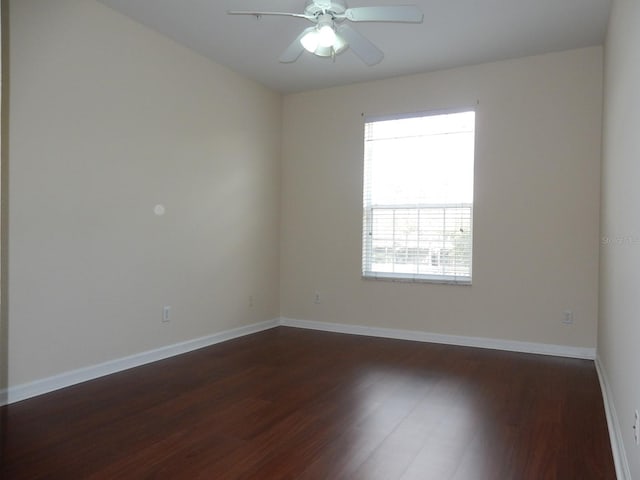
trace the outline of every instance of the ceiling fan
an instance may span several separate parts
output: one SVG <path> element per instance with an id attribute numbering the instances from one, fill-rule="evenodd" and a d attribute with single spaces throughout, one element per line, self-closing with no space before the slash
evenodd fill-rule
<path id="1" fill-rule="evenodd" d="M 423 19 L 423 14 L 417 6 L 377 6 L 348 8 L 344 0 L 307 0 L 305 8 L 303 13 L 247 11 L 228 11 L 232 15 L 251 15 L 259 18 L 266 15 L 288 16 L 306 19 L 315 25 L 305 29 L 289 46 L 279 58 L 280 62 L 287 63 L 295 62 L 305 50 L 319 57 L 334 57 L 349 48 L 367 65 L 372 66 L 380 62 L 384 56 L 383 52 L 366 38 L 345 22 L 384 22 L 421 23 Z"/>

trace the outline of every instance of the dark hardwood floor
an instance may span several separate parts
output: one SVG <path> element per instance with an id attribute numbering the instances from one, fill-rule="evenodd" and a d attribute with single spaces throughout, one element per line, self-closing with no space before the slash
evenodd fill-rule
<path id="1" fill-rule="evenodd" d="M 579 360 L 309 331 L 281 327 L 16 403 L 2 409 L 5 420 L 0 475 L 2 479 L 334 479 L 391 480 L 616 479 L 600 390 L 593 361 Z"/>

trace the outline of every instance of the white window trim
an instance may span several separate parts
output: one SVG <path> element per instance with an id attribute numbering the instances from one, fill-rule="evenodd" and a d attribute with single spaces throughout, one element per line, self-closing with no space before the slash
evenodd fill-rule
<path id="1" fill-rule="evenodd" d="M 471 211 L 471 262 L 468 276 L 421 274 L 394 272 L 373 272 L 370 265 L 372 257 L 368 257 L 369 265 L 364 266 L 365 251 L 371 252 L 372 248 L 370 235 L 366 234 L 364 230 L 367 224 L 364 213 L 361 229 L 363 237 L 361 245 L 362 249 L 361 274 L 362 280 L 369 280 L 386 281 L 402 283 L 422 283 L 467 286 L 471 286 L 473 277 L 474 225 L 474 202 L 470 203 Z M 477 107 L 464 107 L 385 115 L 363 116 L 363 132 L 367 123 L 382 121 L 395 120 L 469 112 L 477 113 Z M 364 203 L 369 206 L 366 215 L 376 206 L 371 204 L 370 199 L 365 203 L 365 194 L 370 193 L 366 188 L 366 178 L 363 182 L 363 211 L 365 208 Z M 477 135 L 474 135 L 474 143 L 477 142 Z M 399 205 L 394 207 L 399 208 L 403 206 Z M 474 152 L 477 150 L 474 144 Z"/>

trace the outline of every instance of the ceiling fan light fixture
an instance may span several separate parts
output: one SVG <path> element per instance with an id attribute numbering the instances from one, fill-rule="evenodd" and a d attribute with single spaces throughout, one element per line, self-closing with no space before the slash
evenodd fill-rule
<path id="1" fill-rule="evenodd" d="M 323 57 L 333 57 L 343 52 L 348 47 L 348 43 L 335 31 L 333 17 L 327 14 L 324 14 L 319 17 L 318 22 L 315 28 L 309 30 L 300 40 L 304 49 L 316 56 Z"/>
<path id="2" fill-rule="evenodd" d="M 336 33 L 331 25 L 323 25 L 318 28 L 318 42 L 320 46 L 325 47 L 332 47 L 336 40 Z"/>
<path id="3" fill-rule="evenodd" d="M 300 43 L 301 43 L 304 49 L 311 53 L 315 52 L 319 45 L 319 34 L 317 30 L 313 29 L 307 33 L 300 39 Z"/>
<path id="4" fill-rule="evenodd" d="M 333 26 L 333 16 L 326 14 L 319 15 L 317 26 L 304 35 L 300 41 L 302 45 L 306 50 L 319 56 L 327 56 L 331 55 L 336 46 L 338 39 L 336 32 Z M 326 50 L 331 53 L 326 54 Z"/>
<path id="5" fill-rule="evenodd" d="M 336 55 L 340 54 L 348 48 L 348 44 L 344 38 L 338 34 L 336 34 L 336 36 L 335 40 L 333 44 L 333 49 Z"/>
<path id="6" fill-rule="evenodd" d="M 322 46 L 318 46 L 314 52 L 312 52 L 315 56 L 322 57 L 330 57 L 335 54 L 332 46 L 326 47 Z"/>
<path id="7" fill-rule="evenodd" d="M 347 49 L 348 45 L 346 41 L 341 36 L 336 34 L 335 39 L 333 44 L 328 46 L 324 46 L 318 43 L 317 37 L 312 34 L 318 32 L 311 32 L 310 38 L 305 40 L 305 36 L 300 40 L 304 48 L 312 54 L 319 57 L 332 57 L 341 53 Z"/>

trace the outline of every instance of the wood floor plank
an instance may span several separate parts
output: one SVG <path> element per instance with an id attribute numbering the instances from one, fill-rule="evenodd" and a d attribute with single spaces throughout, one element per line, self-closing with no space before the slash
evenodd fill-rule
<path id="1" fill-rule="evenodd" d="M 420 480 L 615 479 L 615 475 L 601 394 L 593 361 L 588 361 L 321 332 L 280 327 L 109 376 L 4 407 L 0 479 L 131 479 L 148 478 L 237 480 L 242 479 Z"/>

